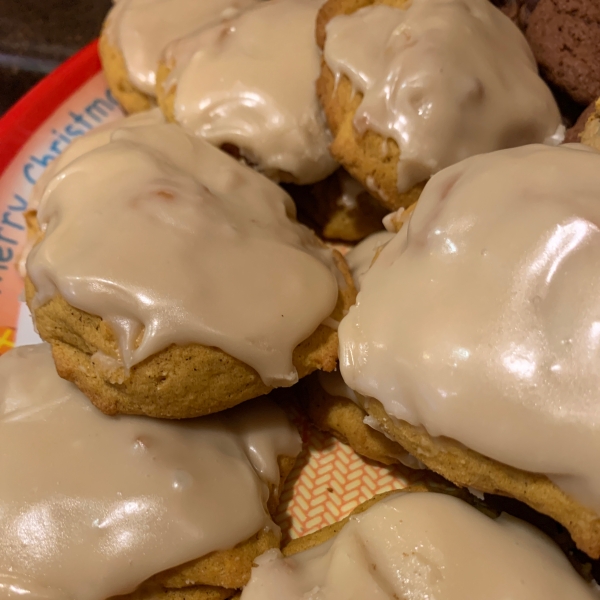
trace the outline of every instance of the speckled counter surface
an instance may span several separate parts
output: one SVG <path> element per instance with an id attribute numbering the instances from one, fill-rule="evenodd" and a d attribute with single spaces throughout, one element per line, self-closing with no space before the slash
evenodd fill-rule
<path id="1" fill-rule="evenodd" d="M 111 4 L 111 0 L 0 0 L 0 114 L 8 108 L 34 84 L 46 74 L 97 36 L 103 19 Z"/>

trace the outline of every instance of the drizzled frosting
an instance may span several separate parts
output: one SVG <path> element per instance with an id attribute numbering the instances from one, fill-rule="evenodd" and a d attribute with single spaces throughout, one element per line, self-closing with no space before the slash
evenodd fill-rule
<path id="1" fill-rule="evenodd" d="M 270 550 L 257 559 L 250 583 L 243 591 L 242 600 L 336 600 L 362 600 L 366 598 L 381 600 L 411 599 L 460 600 L 480 598 L 490 600 L 588 600 L 598 597 L 590 586 L 579 577 L 560 550 L 545 536 L 527 524 L 505 515 L 493 520 L 459 499 L 441 494 L 414 492 L 394 495 L 382 500 L 362 514 L 353 517 L 333 539 L 304 552 L 283 559 L 279 550 Z"/>
<path id="2" fill-rule="evenodd" d="M 0 598 L 27 597 L 48 600 L 100 600 L 130 592 L 152 575 L 218 550 L 229 549 L 266 527 L 274 528 L 264 505 L 269 492 L 265 482 L 278 483 L 277 456 L 297 456 L 301 446 L 298 434 L 278 406 L 265 399 L 213 416 L 177 423 L 137 417 L 108 417 L 96 410 L 76 387 L 57 376 L 48 345 L 17 348 L 0 357 L 0 472 L 3 483 L 0 495 Z"/>
<path id="3" fill-rule="evenodd" d="M 524 144 L 554 140 L 560 142 L 564 133 L 558 109 L 550 91 L 538 75 L 535 60 L 523 35 L 514 24 L 487 0 L 412 0 L 405 10 L 382 4 L 371 5 L 349 15 L 336 16 L 327 24 L 324 60 L 336 76 L 346 75 L 363 97 L 354 117 L 354 126 L 360 136 L 368 129 L 396 141 L 400 149 L 397 184 L 400 191 L 404 191 L 441 169 L 472 155 Z"/>
<path id="4" fill-rule="evenodd" d="M 115 0 L 115 5 L 108 15 L 106 32 L 111 43 L 119 48 L 123 56 L 130 79 L 138 89 L 151 96 L 155 95 L 156 73 L 162 52 L 170 42 L 191 33 L 195 30 L 235 16 L 239 11 L 254 4 L 259 0 Z"/>
<path id="5" fill-rule="evenodd" d="M 370 267 L 378 250 L 393 238 L 395 234 L 385 231 L 381 231 L 369 235 L 346 254 L 346 260 L 352 274 L 357 291 L 360 287 L 364 276 Z"/>
<path id="6" fill-rule="evenodd" d="M 217 347 L 256 369 L 267 385 L 292 385 L 298 378 L 292 363 L 292 351 L 332 313 L 338 298 L 337 272 L 331 254 L 311 231 L 295 222 L 293 202 L 279 187 L 202 140 L 188 136 L 177 125 L 162 125 L 121 128 L 112 133 L 111 141 L 71 161 L 46 185 L 37 216 L 45 237 L 30 252 L 26 269 L 37 291 L 33 306 L 40 306 L 59 292 L 72 306 L 102 318 L 112 327 L 119 344 L 121 362 L 128 368 L 172 344 L 194 343 Z"/>
<path id="7" fill-rule="evenodd" d="M 217 145 L 232 144 L 239 148 L 245 158 L 271 176 L 277 171 L 291 174 L 297 183 L 312 183 L 324 178 L 335 170 L 336 165 L 328 150 L 330 139 L 317 99 L 315 85 L 320 69 L 319 53 L 314 38 L 315 19 L 322 0 L 275 0 L 262 3 L 221 25 L 207 28 L 173 44 L 167 49 L 167 63 L 172 70 L 164 85 L 167 91 L 176 85 L 174 112 L 176 120 L 189 130 Z"/>
<path id="8" fill-rule="evenodd" d="M 362 395 L 380 400 L 390 416 L 424 427 L 430 435 L 449 437 L 486 456 L 525 471 L 547 474 L 561 489 L 600 513 L 600 476 L 595 459 L 600 455 L 600 418 L 598 353 L 600 349 L 600 153 L 581 145 L 550 146 L 534 145 L 470 158 L 435 175 L 427 185 L 410 220 L 386 246 L 364 278 L 357 302 L 339 326 L 341 372 L 347 384 Z"/>

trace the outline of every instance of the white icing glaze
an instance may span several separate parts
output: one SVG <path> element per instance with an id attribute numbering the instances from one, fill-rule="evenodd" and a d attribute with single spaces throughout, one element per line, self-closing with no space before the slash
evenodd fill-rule
<path id="1" fill-rule="evenodd" d="M 37 210 L 40 201 L 50 181 L 61 171 L 76 159 L 93 150 L 109 143 L 113 133 L 118 129 L 138 127 L 166 123 L 160 108 L 155 108 L 151 110 L 137 113 L 100 126 L 78 138 L 72 143 L 56 158 L 50 163 L 34 186 L 28 205 L 28 210 Z"/>
<path id="2" fill-rule="evenodd" d="M 549 89 L 538 75 L 535 59 L 523 35 L 514 24 L 487 0 L 412 0 L 406 10 L 380 4 L 368 6 L 350 15 L 335 16 L 328 24 L 323 58 L 336 76 L 345 75 L 364 96 L 353 121 L 358 134 L 371 130 L 396 141 L 401 152 L 398 168 L 398 189 L 404 191 L 438 171 L 471 155 L 524 144 L 547 141 L 559 144 L 564 133 L 558 108 Z"/>
<path id="3" fill-rule="evenodd" d="M 312 183 L 323 179 L 335 170 L 336 164 L 328 150 L 330 137 L 316 97 L 315 83 L 320 71 L 319 55 L 314 38 L 315 17 L 323 0 L 274 0 L 262 3 L 221 25 L 205 29 L 173 44 L 167 49 L 167 64 L 173 68 L 166 83 L 166 90 L 176 85 L 174 113 L 176 120 L 189 130 L 216 145 L 232 144 L 239 148 L 244 157 L 263 171 L 282 171 L 293 175 L 297 183 Z"/>
<path id="4" fill-rule="evenodd" d="M 44 190 L 37 216 L 45 237 L 28 255 L 27 271 L 37 291 L 33 305 L 40 306 L 59 292 L 71 305 L 102 318 L 113 328 L 119 343 L 122 364 L 128 368 L 172 344 L 196 343 L 219 348 L 255 368 L 268 385 L 292 385 L 298 378 L 292 363 L 292 350 L 310 335 L 333 312 L 338 296 L 337 271 L 330 253 L 309 229 L 295 222 L 293 202 L 278 186 L 200 139 L 186 135 L 177 125 L 161 125 L 121 128 L 112 133 L 111 142 L 82 155 L 55 174 Z"/>
<path id="5" fill-rule="evenodd" d="M 297 456 L 301 446 L 299 435 L 276 404 L 264 399 L 211 417 L 177 422 L 135 417 L 108 417 L 96 410 L 76 387 L 57 376 L 48 345 L 17 348 L 0 357 L 0 475 L 3 482 L 0 499 L 0 598 L 25 597 L 48 600 L 100 600 L 130 592 L 152 575 L 218 550 L 229 549 L 266 527 L 275 528 L 264 505 L 269 492 L 265 482 L 278 479 L 277 456 Z"/>
<path id="6" fill-rule="evenodd" d="M 369 235 L 346 254 L 346 260 L 351 271 L 357 290 L 360 289 L 363 277 L 369 269 L 378 250 L 393 238 L 395 234 L 385 231 L 381 231 Z"/>
<path id="7" fill-rule="evenodd" d="M 600 153 L 580 145 L 548 146 L 535 145 L 472 157 L 435 175 L 427 185 L 410 220 L 386 246 L 364 278 L 357 302 L 340 324 L 340 369 L 347 384 L 357 392 L 381 401 L 389 415 L 423 427 L 433 436 L 447 436 L 486 456 L 527 471 L 547 474 L 557 485 L 585 505 L 600 512 L 600 475 L 595 460 L 600 454 L 600 419 L 598 354 L 600 347 L 600 195 Z"/>
<path id="8" fill-rule="evenodd" d="M 107 17 L 106 33 L 111 43 L 119 48 L 124 58 L 130 80 L 137 88 L 148 95 L 155 96 L 156 72 L 163 51 L 170 42 L 192 33 L 194 30 L 214 24 L 236 15 L 239 11 L 256 4 L 257 0 L 118 0 Z"/>
<path id="9" fill-rule="evenodd" d="M 508 600 L 591 600 L 598 597 L 591 587 L 582 580 L 559 549 L 551 540 L 527 524 L 503 514 L 495 521 L 457 498 L 435 493 L 401 493 L 382 500 L 362 514 L 353 517 L 331 541 L 284 559 L 278 550 L 270 550 L 257 559 L 250 582 L 242 594 L 242 600 L 398 600 L 464 600 L 469 599 Z"/>
<path id="10" fill-rule="evenodd" d="M 27 208 L 28 212 L 36 212 L 41 198 L 50 181 L 63 169 L 75 159 L 92 150 L 109 143 L 112 133 L 117 129 L 128 127 L 133 127 L 164 123 L 164 118 L 160 109 L 156 108 L 151 110 L 137 113 L 124 118 L 100 126 L 78 138 L 47 166 L 36 183 L 30 195 Z M 20 256 L 17 264 L 20 275 L 24 278 L 26 277 L 26 263 L 30 252 L 37 240 L 32 236 L 27 241 Z"/>

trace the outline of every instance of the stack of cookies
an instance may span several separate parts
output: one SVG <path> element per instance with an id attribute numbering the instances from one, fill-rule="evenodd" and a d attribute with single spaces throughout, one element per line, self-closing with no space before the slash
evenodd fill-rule
<path id="1" fill-rule="evenodd" d="M 109 86 L 129 116 L 80 138 L 49 167 L 30 198 L 28 255 L 24 260 L 27 303 L 44 344 L 16 349 L 0 358 L 2 464 L 0 588 L 8 598 L 100 600 L 127 595 L 141 600 L 300 599 L 585 600 L 597 597 L 594 569 L 600 554 L 600 485 L 594 458 L 599 450 L 600 264 L 600 104 L 589 109 L 579 144 L 564 144 L 567 122 L 519 26 L 526 12 L 517 10 L 513 21 L 487 0 L 119 0 L 107 17 L 99 48 Z M 343 521 L 281 547 L 281 533 L 272 520 L 283 484 L 303 444 L 285 409 L 293 403 L 319 428 L 336 436 L 366 459 L 422 472 L 422 484 L 371 499 Z"/>

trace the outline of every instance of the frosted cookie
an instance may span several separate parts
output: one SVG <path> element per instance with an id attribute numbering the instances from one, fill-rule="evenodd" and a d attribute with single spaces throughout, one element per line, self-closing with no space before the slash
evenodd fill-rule
<path id="1" fill-rule="evenodd" d="M 424 183 L 432 174 L 469 156 L 508 147 L 537 142 L 560 143 L 564 133 L 559 110 L 549 89 L 538 75 L 535 60 L 523 35 L 512 22 L 487 0 L 358 0 L 328 0 L 319 13 L 316 38 L 323 51 L 322 71 L 317 84 L 318 94 L 334 137 L 331 149 L 333 156 L 389 209 L 409 206 L 417 200 Z"/>
<path id="2" fill-rule="evenodd" d="M 157 92 L 160 105 L 168 119 L 179 123 L 188 130 L 216 145 L 231 151 L 274 180 L 300 184 L 314 183 L 330 175 L 338 166 L 327 150 L 331 139 L 315 93 L 315 82 L 319 74 L 319 55 L 314 38 L 315 18 L 323 0 L 276 0 L 261 3 L 222 24 L 203 29 L 170 45 L 165 53 L 165 61 L 159 70 Z"/>
<path id="3" fill-rule="evenodd" d="M 540 0 L 490 0 L 496 6 L 516 24 L 522 31 L 526 31 L 532 13 L 535 9 L 539 1 Z"/>
<path id="4" fill-rule="evenodd" d="M 112 133 L 117 129 L 165 123 L 164 117 L 158 108 L 140 112 L 118 120 L 104 124 L 90 131 L 70 145 L 46 167 L 41 176 L 37 181 L 30 195 L 26 211 L 24 216 L 27 228 L 27 243 L 18 260 L 18 269 L 22 277 L 26 278 L 26 261 L 30 251 L 37 241 L 40 235 L 40 231 L 37 219 L 37 211 L 41 197 L 51 180 L 67 165 L 88 152 L 109 143 Z"/>
<path id="5" fill-rule="evenodd" d="M 27 257 L 26 297 L 41 337 L 51 343 L 59 375 L 74 382 L 105 413 L 145 414 L 165 418 L 186 418 L 220 411 L 279 387 L 287 387 L 316 369 L 333 370 L 337 356 L 337 324 L 354 300 L 355 290 L 343 257 L 325 247 L 309 229 L 296 223 L 293 202 L 281 188 L 202 140 L 188 135 L 176 125 L 161 124 L 117 129 L 108 142 L 65 165 L 46 185 L 38 207 L 39 240 Z"/>
<path id="6" fill-rule="evenodd" d="M 595 357 L 598 305 L 596 289 L 600 267 L 599 217 L 600 153 L 581 145 L 550 146 L 534 145 L 470 158 L 435 175 L 428 184 L 407 225 L 384 248 L 362 282 L 358 301 L 340 325 L 340 370 L 347 385 L 367 399 L 363 406 L 392 438 L 425 465 L 456 484 L 517 499 L 564 524 L 580 549 L 597 559 L 600 554 L 600 484 L 595 458 L 600 452 L 600 422 L 596 409 L 599 384 Z"/>
<path id="7" fill-rule="evenodd" d="M 589 117 L 581 134 L 581 142 L 597 150 L 600 150 L 600 98 L 595 105 L 595 109 Z"/>
<path id="8" fill-rule="evenodd" d="M 115 4 L 107 15 L 99 41 L 99 52 L 109 88 L 126 112 L 133 113 L 146 110 L 155 105 L 156 72 L 163 51 L 169 43 L 192 32 L 196 29 L 216 23 L 233 16 L 243 9 L 254 4 L 258 0 L 174 0 L 115 0 Z"/>
<path id="9" fill-rule="evenodd" d="M 458 497 L 440 493 L 415 492 L 403 492 L 390 494 L 380 498 L 342 523 L 293 542 L 282 552 L 272 549 L 257 559 L 250 582 L 242 593 L 241 600 L 299 600 L 310 597 L 361 600 L 368 598 L 392 600 L 402 598 L 434 598 L 438 600 L 463 600 L 467 598 L 530 600 L 590 600 L 597 597 L 593 586 L 580 577 L 554 542 L 530 525 L 504 514 L 494 518 L 483 513 Z"/>
<path id="10" fill-rule="evenodd" d="M 209 600 L 228 597 L 248 581 L 253 558 L 267 550 L 279 546 L 280 530 L 271 520 L 283 482 L 301 448 L 301 439 L 282 411 L 270 400 L 260 399 L 222 414 L 180 423 L 133 417 L 110 418 L 95 409 L 75 386 L 57 376 L 48 345 L 16 348 L 0 357 L 0 471 L 4 484 L 0 493 L 0 521 L 3 533 L 0 543 L 0 578 L 3 587 L 33 598 L 99 600 L 132 593 L 131 599 Z"/>
<path id="11" fill-rule="evenodd" d="M 343 169 L 340 169 L 326 179 L 310 187 L 304 186 L 298 187 L 290 185 L 290 192 L 299 210 L 299 214 L 307 219 L 315 228 L 323 238 L 330 240 L 338 240 L 348 242 L 358 242 L 370 234 L 383 229 L 382 221 L 388 212 L 364 187 L 357 182 Z"/>

